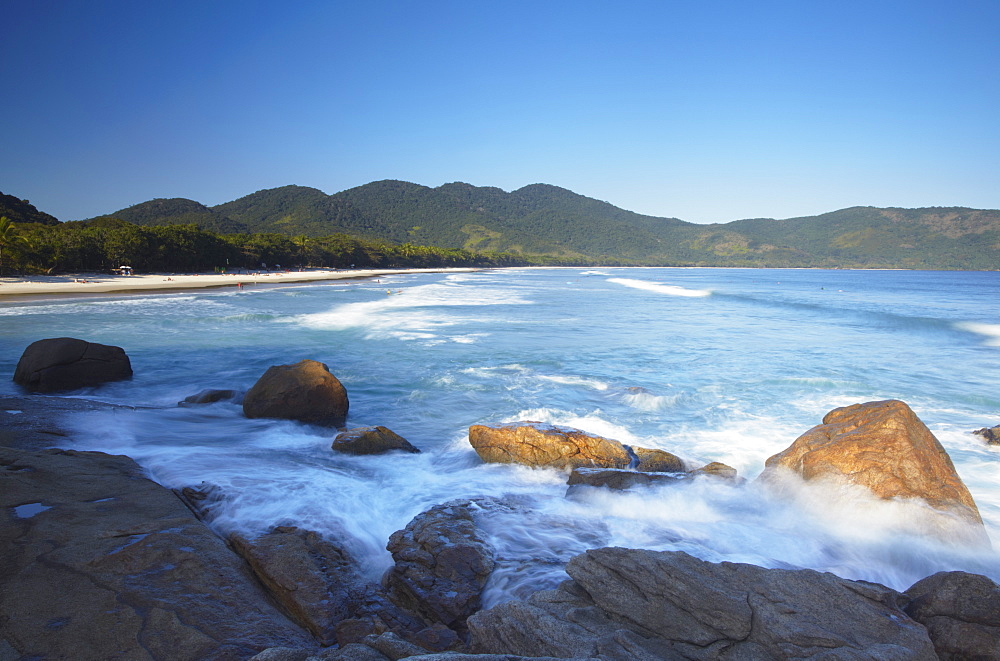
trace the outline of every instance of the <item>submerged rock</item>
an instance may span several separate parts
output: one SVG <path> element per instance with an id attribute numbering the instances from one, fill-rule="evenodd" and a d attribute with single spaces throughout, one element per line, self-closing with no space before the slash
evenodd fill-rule
<path id="1" fill-rule="evenodd" d="M 981 534 L 978 541 L 988 543 L 978 510 L 972 496 L 957 473 L 948 454 L 926 426 L 905 403 L 896 399 L 858 404 L 833 410 L 823 418 L 823 423 L 804 433 L 789 448 L 769 458 L 759 479 L 766 481 L 780 479 L 781 471 L 791 471 L 806 480 L 833 478 L 866 487 L 882 499 L 919 498 L 934 508 L 975 524 Z"/>
<path id="2" fill-rule="evenodd" d="M 690 472 L 693 476 L 704 475 L 742 483 L 744 480 L 738 477 L 737 470 L 727 465 L 720 462 L 712 462 Z"/>
<path id="3" fill-rule="evenodd" d="M 844 580 L 831 574 L 807 570 L 767 569 L 747 564 L 705 562 L 682 552 L 665 552 L 603 547 L 572 558 L 565 569 L 572 579 L 553 590 L 538 592 L 525 601 L 511 601 L 474 615 L 468 619 L 472 652 L 570 658 L 598 657 L 607 661 L 632 661 L 638 659 L 696 659 L 700 661 L 748 659 L 889 659 L 931 661 L 937 658 L 926 630 L 907 616 L 898 605 L 906 600 L 893 590 L 876 584 Z"/>
<path id="4" fill-rule="evenodd" d="M 918 582 L 904 592 L 912 601 L 904 608 L 911 617 L 926 627 L 939 658 L 946 661 L 1000 661 L 1000 586 L 987 577 L 963 572 L 940 572 Z"/>
<path id="5" fill-rule="evenodd" d="M 0 576 L 0 638 L 1 658 L 198 660 L 246 657 L 266 648 L 280 645 L 301 646 L 310 643 L 308 636 L 273 607 L 239 558 L 168 490 L 150 481 L 130 458 L 99 453 L 58 450 L 31 452 L 2 448 L 0 452 L 0 506 L 4 522 L 0 526 L 0 548 L 4 548 Z"/>
<path id="6" fill-rule="evenodd" d="M 981 437 L 989 444 L 994 445 L 1000 445 L 1000 425 L 988 428 L 983 428 L 973 431 L 972 433 Z"/>
<path id="7" fill-rule="evenodd" d="M 337 434 L 332 443 L 331 449 L 348 454 L 362 455 L 379 454 L 397 450 L 413 453 L 420 453 L 419 449 L 415 447 L 402 437 L 383 426 L 374 426 L 348 429 Z"/>
<path id="8" fill-rule="evenodd" d="M 271 366 L 246 394 L 243 403 L 244 414 L 249 418 L 271 418 L 288 419 L 325 426 L 342 426 L 345 422 L 349 407 L 347 392 L 340 382 L 323 363 L 306 359 L 292 365 Z"/>
<path id="9" fill-rule="evenodd" d="M 481 607 L 481 593 L 494 567 L 494 550 L 476 525 L 473 514 L 479 506 L 474 500 L 461 500 L 436 506 L 415 517 L 406 527 L 391 536 L 387 548 L 392 554 L 395 564 L 384 576 L 383 582 L 391 599 L 406 610 L 419 616 L 429 625 L 439 623 L 459 632 L 464 632 L 466 619 Z"/>
<path id="10" fill-rule="evenodd" d="M 62 391 L 96 386 L 109 382 L 131 378 L 133 373 L 129 358 L 121 347 L 86 342 L 80 339 L 62 337 L 39 340 L 28 346 L 24 351 L 17 365 L 13 378 L 14 382 L 31 391 L 44 393 Z"/>
<path id="11" fill-rule="evenodd" d="M 604 438 L 571 428 L 556 426 L 538 422 L 519 422 L 492 426 L 474 425 L 469 428 L 469 441 L 483 461 L 494 463 L 517 463 L 535 467 L 572 468 L 583 467 L 627 468 L 633 460 L 625 446 L 615 440 Z"/>
<path id="12" fill-rule="evenodd" d="M 231 401 L 238 404 L 242 403 L 243 396 L 240 391 L 229 389 L 205 389 L 178 402 L 178 406 L 186 407 L 186 406 L 210 404 L 222 401 Z"/>
<path id="13" fill-rule="evenodd" d="M 574 492 L 573 487 L 603 487 L 618 490 L 624 490 L 639 486 L 653 486 L 661 484 L 676 484 L 689 478 L 685 475 L 662 473 L 647 473 L 624 469 L 575 468 L 570 474 L 567 484 L 572 488 L 568 491 L 568 495 Z"/>

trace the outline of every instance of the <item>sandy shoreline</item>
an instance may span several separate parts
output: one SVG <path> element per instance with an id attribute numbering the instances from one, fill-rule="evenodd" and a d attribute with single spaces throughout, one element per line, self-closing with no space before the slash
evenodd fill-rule
<path id="1" fill-rule="evenodd" d="M 13 297 L 94 294 L 188 289 L 259 284 L 275 285 L 316 281 L 377 277 L 399 274 L 445 272 L 468 272 L 478 270 L 471 268 L 438 268 L 434 269 L 370 269 L 263 272 L 254 274 L 147 274 L 127 276 L 96 274 L 84 274 L 49 276 L 33 276 L 20 278 L 0 277 L 0 301 Z"/>

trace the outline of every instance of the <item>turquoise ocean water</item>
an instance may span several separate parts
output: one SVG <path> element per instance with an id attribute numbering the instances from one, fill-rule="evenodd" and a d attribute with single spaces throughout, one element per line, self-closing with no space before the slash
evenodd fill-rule
<path id="1" fill-rule="evenodd" d="M 961 569 L 1000 577 L 997 552 L 957 547 L 919 532 L 919 505 L 875 501 L 857 490 L 810 487 L 777 497 L 752 483 L 766 461 L 837 406 L 892 397 L 907 402 L 945 446 L 976 499 L 994 545 L 1000 548 L 1000 451 L 968 432 L 1000 423 L 1000 272 L 623 269 L 512 269 L 466 273 L 401 275 L 376 280 L 39 301 L 0 301 L 0 368 L 10 376 L 25 345 L 44 337 L 70 336 L 125 347 L 135 370 L 135 379 L 72 395 L 137 406 L 136 411 L 79 415 L 67 421 L 80 432 L 76 447 L 129 454 L 167 487 L 217 483 L 230 498 L 216 525 L 222 531 L 260 532 L 279 524 L 299 525 L 343 537 L 374 579 L 390 564 L 386 539 L 426 507 L 457 497 L 506 496 L 509 506 L 481 513 L 498 553 L 499 563 L 488 589 L 489 604 L 559 582 L 565 560 L 587 548 L 609 545 L 684 550 L 705 559 L 747 562 L 774 567 L 808 567 L 903 588 L 936 570 Z M 694 465 L 721 460 L 751 480 L 743 487 L 704 479 L 682 486 L 565 498 L 564 473 L 481 463 L 466 441 L 470 424 L 533 420 L 572 426 L 632 444 L 669 450 Z M 248 389 L 269 365 L 295 362 L 305 357 L 323 361 L 346 386 L 352 403 L 347 426 L 385 425 L 425 451 L 419 455 L 345 458 L 329 451 L 331 431 L 289 422 L 245 419 L 235 404 L 179 409 L 176 402 L 205 388 Z M 8 376 L 0 392 L 17 393 Z"/>

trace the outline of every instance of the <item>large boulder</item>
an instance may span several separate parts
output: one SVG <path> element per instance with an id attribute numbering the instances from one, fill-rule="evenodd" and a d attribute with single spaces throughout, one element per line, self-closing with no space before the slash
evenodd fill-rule
<path id="1" fill-rule="evenodd" d="M 823 417 L 823 423 L 805 432 L 787 449 L 769 458 L 760 477 L 765 482 L 779 477 L 782 471 L 792 471 L 806 480 L 833 478 L 866 487 L 882 499 L 921 499 L 934 508 L 955 515 L 982 528 L 982 521 L 973 497 L 957 473 L 948 454 L 926 426 L 905 403 L 897 400 L 864 403 L 835 409 Z"/>
<path id="2" fill-rule="evenodd" d="M 381 454 L 397 450 L 418 454 L 420 450 L 411 444 L 407 440 L 383 426 L 350 428 L 337 434 L 330 447 L 336 451 L 348 454 L 360 455 Z"/>
<path id="3" fill-rule="evenodd" d="M 391 599 L 405 609 L 420 616 L 428 625 L 442 624 L 458 632 L 464 632 L 466 619 L 481 607 L 481 593 L 494 567 L 494 550 L 476 524 L 474 513 L 480 506 L 473 500 L 459 500 L 436 506 L 418 515 L 402 530 L 396 532 L 390 537 L 387 547 L 396 563 L 382 579 Z"/>
<path id="4" fill-rule="evenodd" d="M 684 553 L 602 547 L 572 558 L 565 571 L 573 578 L 554 590 L 537 592 L 526 601 L 509 602 L 471 616 L 468 621 L 472 652 L 569 658 L 598 657 L 607 661 L 670 659 L 724 660 L 751 659 L 892 659 L 912 661 L 934 661 L 937 657 L 926 630 L 907 616 L 898 605 L 906 600 L 897 592 L 879 585 L 842 579 L 831 574 L 807 570 L 768 569 L 746 564 L 705 562 Z"/>
<path id="5" fill-rule="evenodd" d="M 498 425 L 474 425 L 469 428 L 469 441 L 483 461 L 491 463 L 517 463 L 535 467 L 571 468 L 584 467 L 627 468 L 633 461 L 627 448 L 618 441 L 597 436 L 580 430 L 537 422 L 520 422 Z"/>
<path id="6" fill-rule="evenodd" d="M 904 593 L 912 600 L 904 609 L 911 617 L 926 627 L 939 658 L 946 661 L 1000 661 L 1000 586 L 985 576 L 956 571 L 937 573 L 918 582 Z"/>
<path id="7" fill-rule="evenodd" d="M 186 660 L 246 658 L 267 647 L 309 645 L 310 637 L 274 608 L 240 559 L 168 490 L 149 480 L 130 458 L 99 453 L 55 450 L 33 452 L 0 447 L 0 549 L 0 658 L 77 659 L 141 659 Z"/>
<path id="8" fill-rule="evenodd" d="M 25 349 L 16 367 L 13 380 L 27 390 L 44 393 L 62 391 L 97 386 L 103 383 L 131 378 L 133 373 L 129 359 L 123 348 L 88 342 L 80 339 L 62 337 L 35 341 Z"/>
<path id="9" fill-rule="evenodd" d="M 245 395 L 243 405 L 244 414 L 250 418 L 271 418 L 288 419 L 326 426 L 343 426 L 348 413 L 349 403 L 345 388 L 323 363 L 306 359 L 292 365 L 271 366 Z"/>

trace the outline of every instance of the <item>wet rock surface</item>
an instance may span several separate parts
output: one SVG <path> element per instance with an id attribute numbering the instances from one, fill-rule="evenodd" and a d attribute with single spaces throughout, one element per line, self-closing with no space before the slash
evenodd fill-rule
<path id="1" fill-rule="evenodd" d="M 663 450 L 657 449 L 651 449 L 633 446 L 632 450 L 636 456 L 638 462 L 634 469 L 645 472 L 668 473 L 676 473 L 685 472 L 686 468 L 684 463 L 679 457 Z"/>
<path id="2" fill-rule="evenodd" d="M 246 394 L 243 401 L 244 414 L 250 418 L 266 418 L 289 419 L 318 425 L 340 427 L 345 422 L 349 407 L 348 395 L 345 388 L 323 363 L 307 359 L 291 365 L 271 366 Z"/>
<path id="3" fill-rule="evenodd" d="M 574 493 L 573 487 L 603 487 L 618 490 L 625 490 L 639 486 L 653 486 L 665 484 L 677 484 L 691 478 L 684 474 L 649 473 L 623 469 L 611 469 L 577 468 L 572 471 L 566 483 L 571 487 L 568 493 Z"/>
<path id="4" fill-rule="evenodd" d="M 178 406 L 184 407 L 216 403 L 222 401 L 230 401 L 238 404 L 242 404 L 243 392 L 230 389 L 205 389 L 178 402 Z"/>
<path id="5" fill-rule="evenodd" d="M 38 340 L 25 349 L 17 365 L 13 378 L 14 382 L 32 392 L 49 393 L 96 386 L 109 382 L 131 378 L 133 372 L 129 358 L 121 347 L 92 343 L 80 339 L 63 337 Z"/>
<path id="6" fill-rule="evenodd" d="M 420 453 L 419 449 L 415 447 L 402 437 L 383 426 L 373 426 L 348 429 L 337 434 L 332 443 L 331 448 L 336 451 L 348 454 L 360 455 L 381 454 L 392 451 L 402 451 L 412 453 Z"/>
<path id="7" fill-rule="evenodd" d="M 1000 445 L 1000 425 L 987 428 L 983 428 L 973 431 L 972 433 L 983 438 L 989 445 Z"/>
<path id="8" fill-rule="evenodd" d="M 440 624 L 458 632 L 464 632 L 466 619 L 480 608 L 482 591 L 494 565 L 494 550 L 487 542 L 475 522 L 474 513 L 480 506 L 475 500 L 460 500 L 436 506 L 415 517 L 406 527 L 391 536 L 387 548 L 392 554 L 395 564 L 384 576 L 383 582 L 391 599 L 398 605 L 422 618 L 427 625 Z"/>
<path id="9" fill-rule="evenodd" d="M 132 459 L 100 453 L 53 450 L 35 452 L 0 448 L 0 546 L 5 550 L 0 579 L 0 638 L 21 658 L 239 659 L 276 645 L 302 646 L 310 638 L 271 605 L 241 560 L 169 491 L 146 478 Z"/>
<path id="10" fill-rule="evenodd" d="M 536 422 L 521 422 L 499 425 L 474 425 L 469 428 L 469 442 L 483 461 L 494 463 L 516 463 L 536 467 L 570 468 L 585 467 L 626 468 L 632 463 L 632 457 L 626 448 L 618 441 L 597 436 L 575 429 Z"/>
<path id="11" fill-rule="evenodd" d="M 912 600 L 904 609 L 911 617 L 926 627 L 939 657 L 947 661 L 1000 661 L 1000 586 L 985 576 L 961 572 L 940 572 L 918 582 L 905 591 L 905 595 Z"/>
<path id="12" fill-rule="evenodd" d="M 909 618 L 899 606 L 906 601 L 899 593 L 879 585 L 848 580 L 810 570 L 781 570 L 734 563 L 711 564 L 681 552 L 660 552 L 615 548 L 591 550 L 571 560 L 566 569 L 572 579 L 555 590 L 538 592 L 525 601 L 509 602 L 469 617 L 472 652 L 577 658 L 596 656 L 606 660 L 665 659 L 902 659 L 930 661 L 937 658 L 925 628 Z"/>

